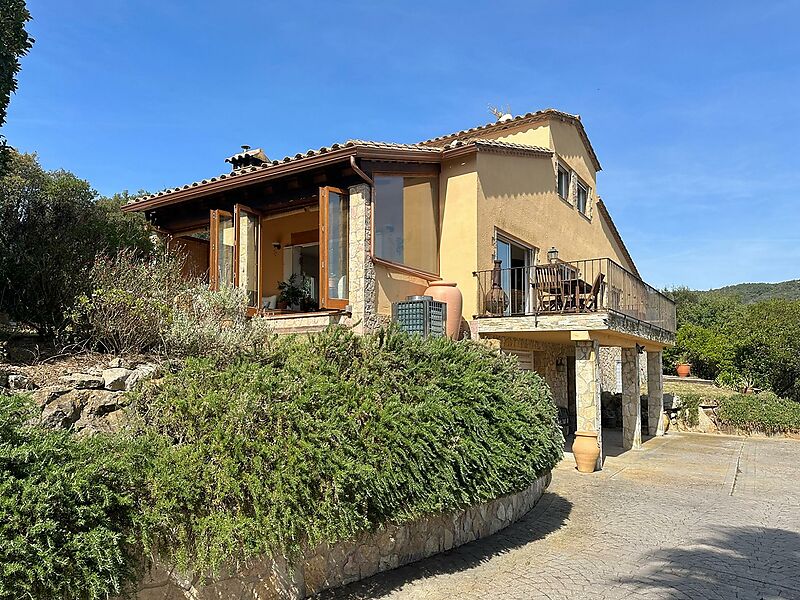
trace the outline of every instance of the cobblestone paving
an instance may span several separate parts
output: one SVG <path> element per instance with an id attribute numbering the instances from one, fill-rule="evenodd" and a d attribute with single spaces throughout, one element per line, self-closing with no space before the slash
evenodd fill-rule
<path id="1" fill-rule="evenodd" d="M 494 536 L 321 596 L 329 600 L 362 599 L 558 599 L 590 597 L 594 599 L 650 598 L 699 599 L 800 599 L 800 441 L 670 433 L 666 437 L 647 440 L 641 450 L 616 455 L 611 447 L 602 472 L 584 476 L 575 471 L 570 454 L 554 472 L 553 483 L 538 505 L 521 521 Z"/>

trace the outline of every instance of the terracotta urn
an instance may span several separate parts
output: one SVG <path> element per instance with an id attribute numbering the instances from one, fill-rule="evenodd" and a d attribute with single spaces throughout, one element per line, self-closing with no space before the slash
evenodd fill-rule
<path id="1" fill-rule="evenodd" d="M 461 291 L 457 288 L 457 284 L 453 282 L 443 281 L 436 281 L 430 283 L 429 287 L 425 290 L 424 294 L 431 297 L 435 300 L 446 303 L 447 307 L 446 333 L 452 339 L 458 339 L 461 326 L 463 299 Z"/>
<path id="2" fill-rule="evenodd" d="M 671 421 L 669 416 L 666 412 L 662 414 L 663 429 L 663 433 L 667 433 L 669 429 Z"/>
<path id="3" fill-rule="evenodd" d="M 598 459 L 600 455 L 600 449 L 598 445 L 597 432 L 585 431 L 576 431 L 574 440 L 572 450 L 577 466 L 578 471 L 582 473 L 591 473 L 595 471 Z"/>
<path id="4" fill-rule="evenodd" d="M 676 371 L 679 377 L 684 378 L 690 376 L 691 365 L 687 363 L 681 363 L 676 366 Z"/>

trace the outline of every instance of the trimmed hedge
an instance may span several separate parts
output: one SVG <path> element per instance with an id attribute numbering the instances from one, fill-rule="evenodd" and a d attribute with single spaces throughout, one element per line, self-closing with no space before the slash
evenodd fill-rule
<path id="1" fill-rule="evenodd" d="M 375 336 L 357 336 L 343 329 L 333 329 L 304 341 L 298 338 L 280 340 L 263 364 L 245 362 L 219 370 L 210 360 L 191 360 L 185 369 L 138 399 L 146 426 L 175 442 L 157 458 L 149 482 L 153 500 L 145 509 L 153 543 L 181 566 L 214 571 L 226 563 L 273 551 L 293 555 L 305 544 L 344 539 L 387 521 L 404 522 L 423 515 L 472 505 L 525 488 L 562 458 L 563 442 L 549 390 L 539 375 L 521 371 L 514 360 L 474 343 L 424 339 L 391 330 Z"/>

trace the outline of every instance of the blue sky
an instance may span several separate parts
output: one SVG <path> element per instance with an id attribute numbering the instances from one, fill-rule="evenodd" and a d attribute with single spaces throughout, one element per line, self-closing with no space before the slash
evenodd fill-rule
<path id="1" fill-rule="evenodd" d="M 657 286 L 685 285 L 701 289 L 745 281 L 778 281 L 800 277 L 800 35 L 800 2 L 578 2 L 353 1 L 327 2 L 120 0 L 29 0 L 35 46 L 23 63 L 19 89 L 10 106 L 5 135 L 18 149 L 37 152 L 46 168 L 66 168 L 89 180 L 101 193 L 174 186 L 227 171 L 223 159 L 244 143 L 263 147 L 272 158 L 352 138 L 410 142 L 489 122 L 488 104 L 509 105 L 515 115 L 550 106 L 581 115 L 604 169 L 598 176 L 598 187 L 645 279 Z"/>

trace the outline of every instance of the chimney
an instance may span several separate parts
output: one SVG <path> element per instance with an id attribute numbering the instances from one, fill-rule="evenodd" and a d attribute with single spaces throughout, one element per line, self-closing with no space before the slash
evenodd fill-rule
<path id="1" fill-rule="evenodd" d="M 233 171 L 253 166 L 262 166 L 270 161 L 261 148 L 251 149 L 250 145 L 241 145 L 242 151 L 225 159 L 225 162 L 231 163 Z"/>

